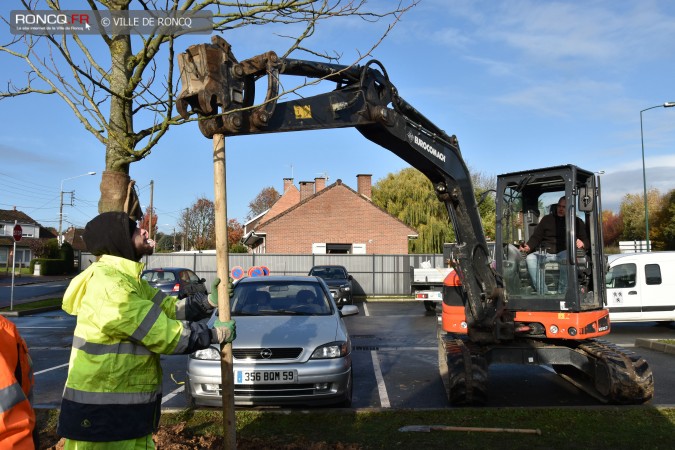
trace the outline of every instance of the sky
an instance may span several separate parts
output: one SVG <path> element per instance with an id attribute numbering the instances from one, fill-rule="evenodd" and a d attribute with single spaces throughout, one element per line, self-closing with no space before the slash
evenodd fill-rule
<path id="1" fill-rule="evenodd" d="M 545 1 L 535 0 L 424 0 L 408 11 L 366 59 L 378 59 L 403 98 L 448 134 L 457 136 L 465 160 L 471 169 L 486 176 L 571 163 L 600 174 L 603 208 L 617 212 L 625 194 L 644 194 L 642 143 L 647 186 L 665 193 L 675 188 L 675 109 L 658 106 L 675 100 L 675 2 L 668 0 Z M 88 133 L 62 101 L 53 96 L 33 95 L 0 100 L 0 209 L 18 208 L 46 227 L 58 228 L 61 187 L 64 193 L 63 230 L 72 225 L 82 227 L 97 214 L 101 174 L 105 166 L 105 147 Z M 356 174 L 371 174 L 374 183 L 409 166 L 400 158 L 362 137 L 355 129 L 340 129 L 226 138 L 227 218 L 245 222 L 250 203 L 263 188 L 272 186 L 282 193 L 284 178 L 294 178 L 295 185 L 324 175 L 329 185 L 339 179 L 356 190 Z M 160 232 L 173 233 L 182 211 L 203 197 L 213 200 L 212 141 L 203 137 L 194 123 L 172 129 L 144 160 L 132 164 L 130 176 L 136 181 L 143 209 L 153 202 Z M 341 55 L 340 64 L 349 64 L 377 44 L 389 21 L 370 23 L 353 17 L 322 22 L 305 46 Z M 280 35 L 296 31 L 291 25 L 282 30 L 260 27 L 229 31 L 222 34 L 240 61 L 270 50 L 283 54 L 288 44 Z M 2 90 L 10 80 L 21 83 L 27 75 L 22 61 L 0 52 Z M 7 17 L 12 9 L 23 9 L 17 0 L 1 2 L 0 15 Z M 176 43 L 180 53 L 193 43 L 209 43 L 210 36 L 192 36 L 193 42 Z M 0 43 L 12 38 L 6 23 L 0 24 Z M 298 52 L 290 57 L 317 61 L 318 57 Z M 318 92 L 329 92 L 335 85 L 326 82 Z M 102 52 L 96 60 L 105 65 L 109 57 Z M 381 0 L 370 2 L 381 8 L 391 2 Z M 302 81 L 286 79 L 284 89 Z"/>

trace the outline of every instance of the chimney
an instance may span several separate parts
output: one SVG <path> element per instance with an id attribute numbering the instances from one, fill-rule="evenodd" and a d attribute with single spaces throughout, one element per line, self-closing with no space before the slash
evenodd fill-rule
<path id="1" fill-rule="evenodd" d="M 315 192 L 317 192 L 317 193 L 321 190 L 325 188 L 326 182 L 326 178 L 324 177 L 316 177 L 315 180 Z"/>
<path id="2" fill-rule="evenodd" d="M 300 201 L 304 201 L 307 198 L 314 194 L 314 182 L 306 181 L 301 181 L 300 184 Z"/>
<path id="3" fill-rule="evenodd" d="M 293 184 L 293 178 L 284 178 L 283 181 L 283 193 L 285 193 Z"/>
<path id="4" fill-rule="evenodd" d="M 357 192 L 362 195 L 370 199 L 372 195 L 372 187 L 371 183 L 372 175 L 370 174 L 357 174 Z"/>

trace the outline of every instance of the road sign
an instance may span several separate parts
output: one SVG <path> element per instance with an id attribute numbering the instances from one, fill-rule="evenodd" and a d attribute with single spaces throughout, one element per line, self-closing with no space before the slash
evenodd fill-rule
<path id="1" fill-rule="evenodd" d="M 22 237 L 22 227 L 18 224 L 16 224 L 13 229 L 13 237 L 16 242 L 20 241 Z"/>

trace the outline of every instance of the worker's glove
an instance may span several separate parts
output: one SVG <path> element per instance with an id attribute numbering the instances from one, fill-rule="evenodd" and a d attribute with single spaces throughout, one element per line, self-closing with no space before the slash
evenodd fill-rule
<path id="1" fill-rule="evenodd" d="M 180 300 L 176 303 L 176 318 L 180 320 L 195 321 L 210 317 L 215 309 L 215 307 L 211 302 L 206 294 L 198 292 L 184 299 Z"/>
<path id="2" fill-rule="evenodd" d="M 220 278 L 216 277 L 212 283 L 211 288 L 211 293 L 209 296 L 209 301 L 215 308 L 218 304 L 218 290 L 217 288 L 220 283 Z M 234 286 L 233 288 L 232 278 L 229 278 L 227 287 L 228 293 L 228 298 L 232 298 Z"/>
<path id="3" fill-rule="evenodd" d="M 215 307 L 211 302 L 209 298 L 205 293 L 197 292 L 192 296 L 188 298 L 188 302 L 189 306 L 195 309 L 198 316 L 205 316 L 209 315 L 214 311 Z M 190 318 L 187 319 L 190 320 Z"/>
<path id="4" fill-rule="evenodd" d="M 213 281 L 211 285 L 211 292 L 208 297 L 208 301 L 210 302 L 211 306 L 216 307 L 218 304 L 218 286 L 220 283 L 220 278 L 216 277 Z"/>
<path id="5" fill-rule="evenodd" d="M 212 340 L 211 342 L 215 344 L 231 343 L 236 337 L 236 324 L 234 320 L 227 321 L 223 322 L 217 319 L 214 324 L 214 328 L 211 330 Z"/>

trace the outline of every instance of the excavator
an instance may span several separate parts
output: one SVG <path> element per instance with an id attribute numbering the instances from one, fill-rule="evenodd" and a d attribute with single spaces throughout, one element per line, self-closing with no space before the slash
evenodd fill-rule
<path id="1" fill-rule="evenodd" d="M 481 222 L 470 173 L 460 151 L 458 140 L 438 127 L 400 96 L 382 64 L 376 60 L 352 66 L 277 57 L 272 51 L 241 61 L 235 59 L 230 43 L 215 35 L 208 44 L 193 45 L 178 57 L 182 85 L 175 106 L 185 120 L 196 113 L 200 130 L 206 138 L 298 131 L 353 127 L 369 140 L 389 150 L 428 177 L 439 200 L 444 203 L 457 240 L 444 261 L 454 269 L 453 281 L 446 281 L 438 333 L 439 363 L 451 406 L 486 405 L 489 364 L 544 365 L 603 402 L 615 404 L 642 404 L 652 399 L 654 390 L 653 373 L 645 359 L 600 339 L 611 331 L 606 301 L 605 277 L 607 262 L 603 252 L 599 176 L 572 164 L 498 175 L 496 193 L 496 240 L 494 254 L 490 253 Z M 517 247 L 529 239 L 535 227 L 561 198 L 566 199 L 566 250 L 551 258 L 536 259 L 532 264 Z M 300 76 L 315 83 L 334 82 L 334 90 L 316 95 L 291 99 L 280 90 L 280 76 Z M 583 249 L 576 248 L 578 216 L 581 220 L 589 242 Z M 267 79 L 264 99 L 256 101 L 256 81 Z"/>

